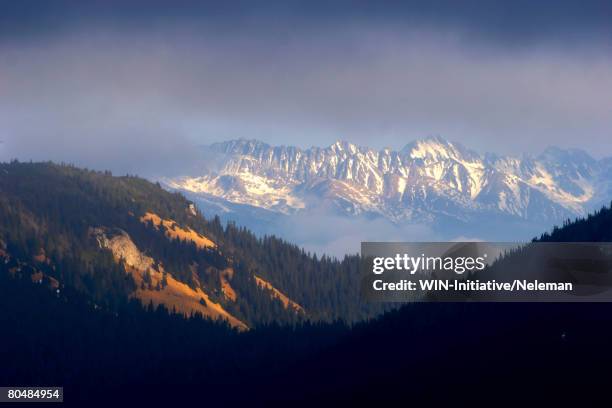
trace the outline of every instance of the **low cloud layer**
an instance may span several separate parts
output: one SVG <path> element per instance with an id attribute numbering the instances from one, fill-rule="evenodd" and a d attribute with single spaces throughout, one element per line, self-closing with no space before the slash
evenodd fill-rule
<path id="1" fill-rule="evenodd" d="M 280 226 L 275 233 L 291 242 L 297 243 L 306 250 L 319 254 L 325 254 L 341 258 L 346 254 L 360 253 L 360 242 L 379 241 L 404 242 L 408 241 L 419 242 L 434 241 L 440 239 L 427 225 L 414 224 L 399 226 L 381 218 L 374 219 L 352 218 L 322 214 L 315 216 L 291 216 L 291 227 Z"/>

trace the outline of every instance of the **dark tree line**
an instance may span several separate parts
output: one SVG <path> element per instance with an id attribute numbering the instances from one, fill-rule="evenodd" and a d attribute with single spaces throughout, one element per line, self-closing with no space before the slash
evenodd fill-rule
<path id="1" fill-rule="evenodd" d="M 568 220 L 560 227 L 554 227 L 551 232 L 544 233 L 540 236 L 539 241 L 546 242 L 607 242 L 612 241 L 612 202 L 610 207 L 604 207 L 584 218 L 579 218 L 575 220 Z"/>

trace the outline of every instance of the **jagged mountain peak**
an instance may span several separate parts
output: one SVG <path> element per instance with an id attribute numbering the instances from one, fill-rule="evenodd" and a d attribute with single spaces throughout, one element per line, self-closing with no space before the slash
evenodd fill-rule
<path id="1" fill-rule="evenodd" d="M 221 165 L 217 171 L 200 177 L 167 180 L 166 184 L 171 188 L 236 204 L 253 206 L 276 212 L 287 213 L 307 211 L 315 206 L 335 207 L 346 216 L 364 215 L 384 217 L 396 223 L 427 221 L 450 218 L 464 221 L 477 218 L 485 214 L 529 221 L 556 222 L 582 214 L 610 200 L 612 189 L 605 176 L 611 172 L 612 161 L 596 160 L 580 149 L 549 148 L 538 156 L 526 155 L 510 156 L 487 153 L 481 154 L 438 136 L 431 136 L 410 142 L 398 151 L 387 148 L 377 150 L 340 139 L 327 147 L 302 148 L 289 146 L 271 146 L 261 141 L 241 139 L 213 145 L 211 149 L 222 154 Z"/>
<path id="2" fill-rule="evenodd" d="M 544 150 L 540 156 L 548 156 L 558 158 L 577 158 L 595 161 L 585 150 L 578 148 L 562 148 L 555 146 L 547 146 Z"/>
<path id="3" fill-rule="evenodd" d="M 214 143 L 203 148 L 227 154 L 251 154 L 259 150 L 272 148 L 270 145 L 262 141 L 255 139 L 249 139 L 242 138 L 238 139 L 234 139 L 226 141 Z"/>
<path id="4" fill-rule="evenodd" d="M 422 159 L 443 160 L 448 159 L 471 160 L 481 159 L 480 155 L 473 151 L 467 149 L 459 143 L 446 140 L 439 136 L 430 136 L 426 138 L 419 139 L 407 144 L 401 149 L 400 153 L 408 156 L 413 159 Z"/>
<path id="5" fill-rule="evenodd" d="M 597 161 L 585 151 L 581 149 L 575 148 L 562 149 L 558 147 L 551 146 L 546 148 L 537 158 L 539 160 L 557 166 L 573 165 L 571 166 L 579 167 L 583 170 L 597 165 Z"/>
<path id="6" fill-rule="evenodd" d="M 411 141 L 404 146 L 400 151 L 408 151 L 418 146 L 431 146 L 448 147 L 452 147 L 452 143 L 449 141 L 437 135 L 431 135 L 426 137 L 416 139 Z"/>
<path id="7" fill-rule="evenodd" d="M 354 154 L 359 150 L 358 146 L 346 140 L 341 139 L 337 139 L 332 145 L 330 145 L 329 149 L 334 152 L 338 153 L 342 152 L 350 154 Z"/>

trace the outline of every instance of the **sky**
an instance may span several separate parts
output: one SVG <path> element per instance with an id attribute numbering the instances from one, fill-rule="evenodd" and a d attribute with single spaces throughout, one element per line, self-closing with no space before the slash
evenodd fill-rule
<path id="1" fill-rule="evenodd" d="M 412 140 L 434 135 L 459 142 L 472 149 L 507 154 L 538 153 L 547 146 L 580 147 L 596 157 L 612 156 L 612 5 L 607 1 L 404 1 L 272 2 L 114 1 L 0 1 L 0 159 L 51 160 L 151 177 L 170 176 L 196 171 L 202 164 L 197 145 L 237 138 L 256 138 L 275 145 L 326 146 L 339 139 L 377 148 L 388 147 L 399 149 Z"/>

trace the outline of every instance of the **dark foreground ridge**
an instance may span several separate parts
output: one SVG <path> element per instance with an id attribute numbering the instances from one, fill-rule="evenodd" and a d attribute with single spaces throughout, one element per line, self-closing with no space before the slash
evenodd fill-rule
<path id="1" fill-rule="evenodd" d="M 0 324 L 3 329 L 0 351 L 0 385 L 64 385 L 66 403 L 83 406 L 87 402 L 131 402 L 153 406 L 188 402 L 262 405 L 287 402 L 324 405 L 352 401 L 380 403 L 398 401 L 406 404 L 438 402 L 500 404 L 507 402 L 537 403 L 570 402 L 584 404 L 608 398 L 608 372 L 612 358 L 608 350 L 612 340 L 612 304 L 410 304 L 372 320 L 349 326 L 303 317 L 278 325 L 259 320 L 247 320 L 256 328 L 240 333 L 221 321 L 211 321 L 196 315 L 189 319 L 164 307 L 142 306 L 139 300 L 129 296 L 135 289 L 126 277 L 126 269 L 87 240 L 86 228 L 101 220 L 113 227 L 123 226 L 133 236 L 142 225 L 144 237 L 152 234 L 151 226 L 131 222 L 129 211 L 158 211 L 161 215 L 208 234 L 215 242 L 224 242 L 221 233 L 227 233 L 200 217 L 201 227 L 184 216 L 188 201 L 137 178 L 117 178 L 53 164 L 10 164 L 0 168 L 0 208 L 3 244 L 0 266 Z M 606 208 L 591 217 L 565 225 L 540 239 L 596 241 L 611 240 L 612 210 Z M 143 184 L 125 197 L 121 185 Z M 299 267 L 288 263 L 287 273 L 297 273 Z M 156 194 L 143 197 L 138 194 L 149 189 Z M 154 202 L 167 194 L 173 200 Z M 41 246 L 50 262 L 40 258 Z M 171 271 L 170 256 L 163 259 Z M 18 171 L 20 178 L 8 177 Z M 289 313 L 278 304 L 280 313 Z"/>

